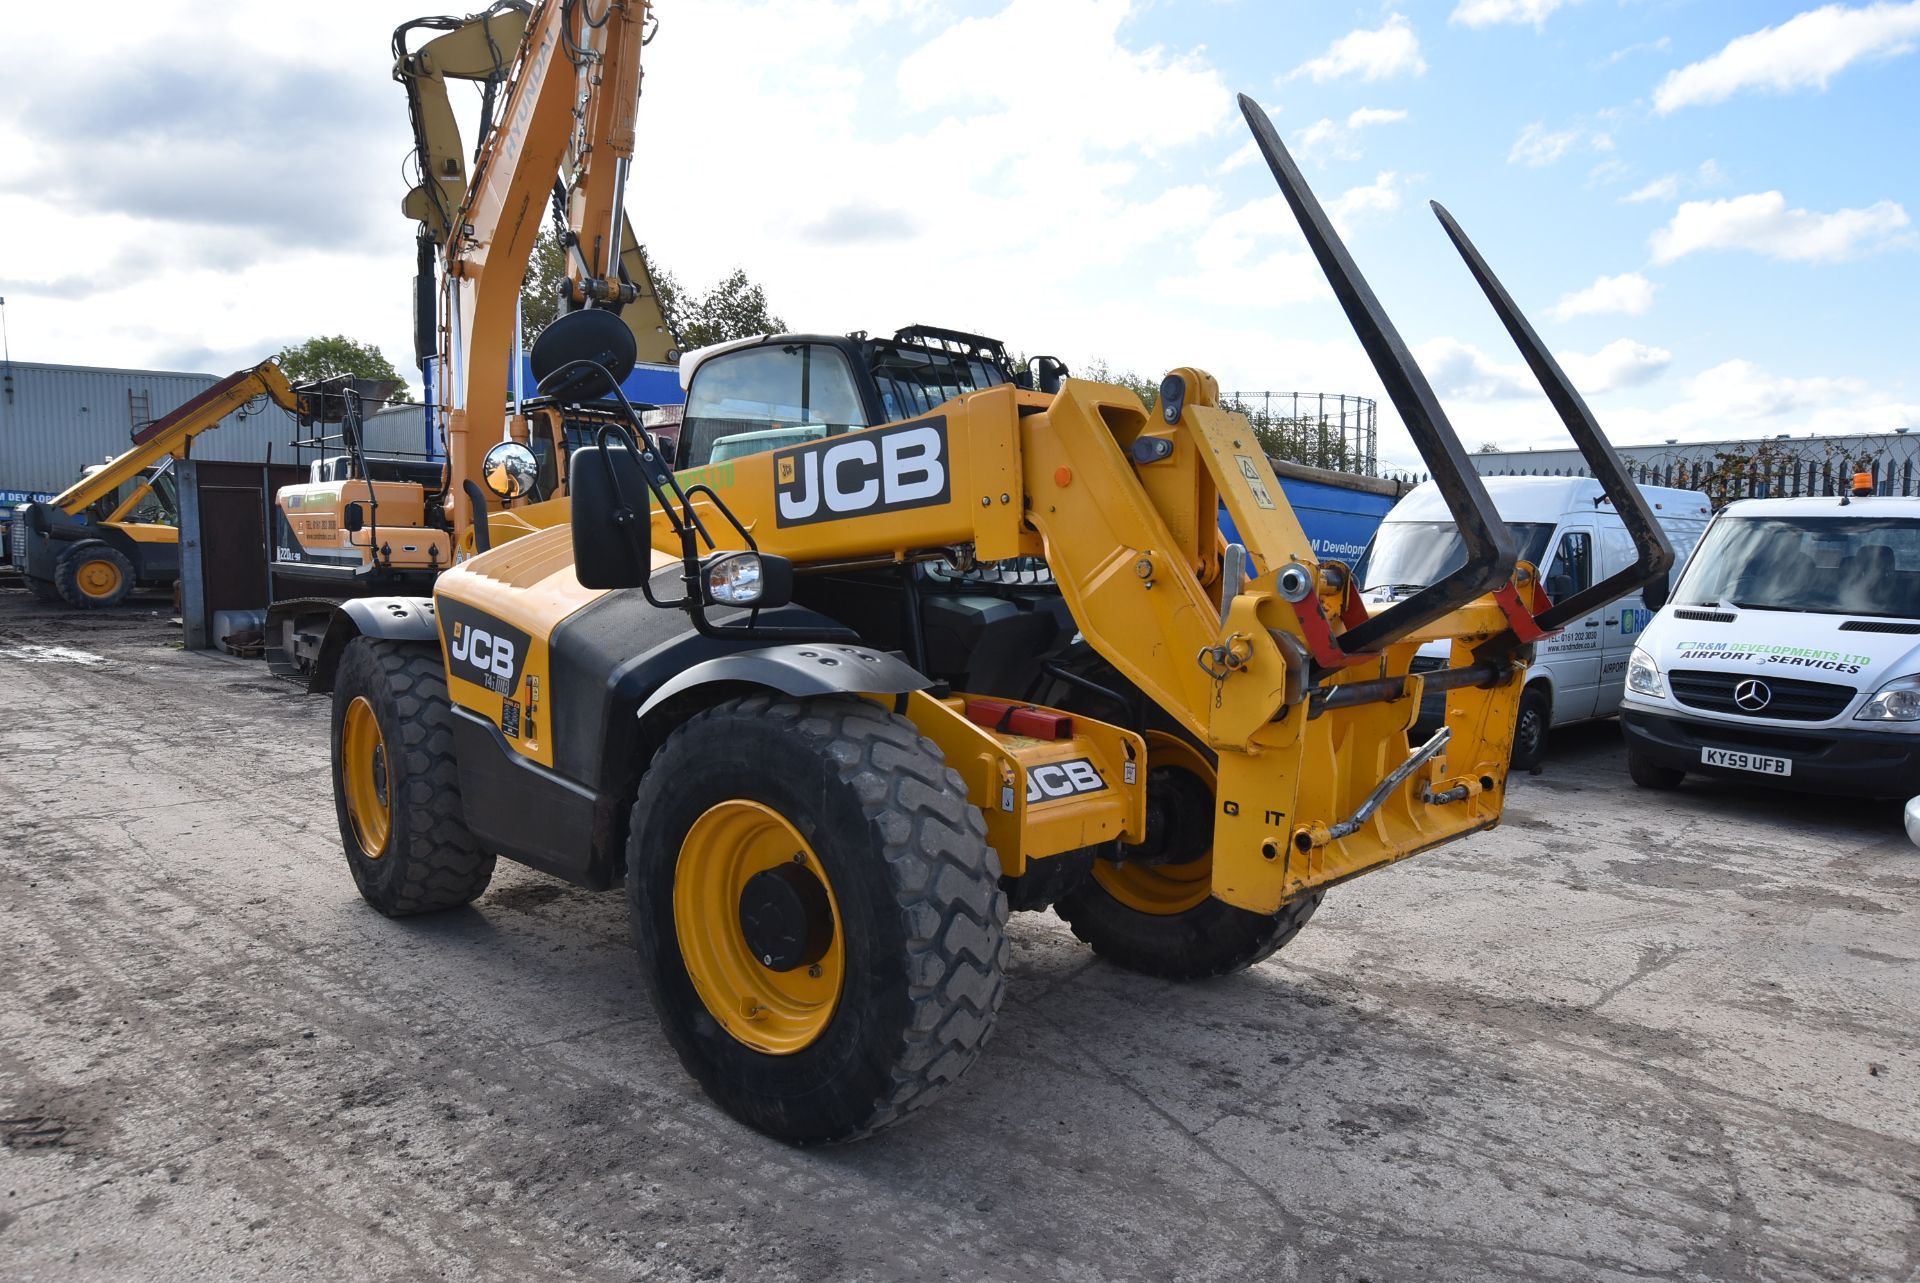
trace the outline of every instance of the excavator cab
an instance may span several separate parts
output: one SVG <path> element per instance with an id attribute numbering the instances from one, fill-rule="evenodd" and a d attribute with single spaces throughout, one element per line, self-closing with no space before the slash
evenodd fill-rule
<path id="1" fill-rule="evenodd" d="M 1673 554 L 1585 405 L 1454 220 L 1434 210 L 1620 513 L 1639 554 L 1631 567 L 1551 603 L 1492 504 L 1430 387 L 1258 104 L 1240 100 L 1256 143 L 1446 502 L 1465 555 L 1409 597 L 1370 607 L 1345 564 L 1315 557 L 1245 417 L 1222 405 L 1217 382 L 1193 364 L 1170 367 L 1150 405 L 1127 388 L 1071 378 L 1055 362 L 1025 387 L 990 340 L 918 327 L 893 337 L 778 335 L 692 354 L 684 433 L 670 458 L 590 341 L 541 372 L 541 391 L 594 436 L 569 456 L 569 524 L 506 541 L 440 575 L 431 598 L 365 602 L 354 635 L 329 636 L 314 683 L 332 692 L 336 805 L 347 865 L 367 902 L 394 917 L 449 908 L 480 896 L 500 855 L 596 890 L 624 886 L 643 978 L 667 1039 L 707 1093 L 742 1122 L 794 1144 L 849 1140 L 899 1121 L 957 1078 L 980 1054 L 1005 991 L 1008 911 L 1051 907 L 1098 955 L 1138 972 L 1180 981 L 1237 972 L 1288 944 L 1334 887 L 1500 822 L 1516 715 L 1536 639 L 1666 571 Z M 1428 693 L 1444 697 L 1444 724 L 1416 742 L 1410 733 Z M 1446 667 L 1415 672 L 1417 652 L 1445 644 Z"/>

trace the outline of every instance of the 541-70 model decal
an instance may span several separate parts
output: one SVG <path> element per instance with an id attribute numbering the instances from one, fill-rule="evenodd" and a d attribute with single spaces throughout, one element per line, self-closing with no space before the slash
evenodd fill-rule
<path id="1" fill-rule="evenodd" d="M 775 452 L 776 525 L 786 527 L 943 504 L 950 498 L 951 487 L 945 416 L 933 417 L 880 429 L 850 433 Z"/>

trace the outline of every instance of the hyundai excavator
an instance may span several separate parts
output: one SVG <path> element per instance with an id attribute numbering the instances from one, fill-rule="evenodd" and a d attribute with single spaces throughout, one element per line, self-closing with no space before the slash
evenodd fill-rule
<path id="1" fill-rule="evenodd" d="M 31 504 L 15 511 L 9 542 L 11 559 L 37 597 L 82 608 L 114 607 L 136 588 L 170 588 L 180 572 L 177 485 L 172 465 L 188 456 L 193 441 L 259 396 L 297 414 L 311 408 L 272 360 L 229 375 L 135 434 L 132 447 L 117 458 L 87 469 L 75 484 L 48 502 Z"/>
<path id="2" fill-rule="evenodd" d="M 1316 558 L 1244 416 L 1221 405 L 1217 381 L 1196 365 L 1175 365 L 1149 405 L 1127 388 L 1052 374 L 1025 388 L 989 346 L 952 339 L 944 373 L 900 381 L 924 357 L 868 340 L 789 335 L 697 355 L 678 455 L 672 458 L 618 391 L 625 358 L 595 310 L 559 316 L 534 351 L 540 390 L 573 412 L 612 401 L 572 456 L 568 521 L 484 550 L 439 575 L 431 595 L 350 603 L 316 657 L 314 686 L 330 692 L 333 792 L 346 865 L 365 901 L 396 918 L 471 903 L 504 857 L 596 891 L 624 886 L 642 977 L 664 1036 L 708 1096 L 745 1124 L 794 1145 L 847 1141 L 900 1121 L 959 1079 L 987 1044 L 1006 986 L 1008 912 L 1051 908 L 1102 958 L 1149 975 L 1187 981 L 1248 968 L 1293 940 L 1333 887 L 1499 823 L 1525 672 L 1538 639 L 1667 571 L 1673 553 L 1584 402 L 1458 224 L 1434 210 L 1620 514 L 1638 552 L 1632 567 L 1554 603 L 1493 508 L 1438 400 L 1261 108 L 1241 98 L 1256 144 L 1457 522 L 1467 556 L 1450 574 L 1405 600 L 1370 608 L 1343 563 Z M 1444 725 L 1419 743 L 1409 740 L 1427 692 L 1445 695 Z M 1448 667 L 1415 673 L 1410 662 L 1431 641 L 1450 645 Z M 524 480 L 509 466 L 488 477 L 504 499 Z"/>
<path id="3" fill-rule="evenodd" d="M 437 573 L 479 548 L 566 520 L 567 454 L 588 432 L 550 397 L 526 397 L 518 382 L 519 300 L 535 240 L 549 208 L 568 256 L 561 310 L 594 310 L 633 359 L 668 361 L 679 356 L 642 250 L 624 213 L 622 197 L 634 150 L 642 51 L 654 26 L 646 0 L 603 1 L 597 17 L 584 0 L 503 1 L 476 15 L 413 20 L 394 32 L 394 77 L 406 89 L 418 177 L 402 208 L 416 222 L 415 353 L 428 378 L 427 413 L 447 443 L 444 466 L 373 459 L 369 475 L 326 478 L 282 490 L 276 498 L 275 599 L 267 616 L 268 659 L 278 673 L 306 676 L 343 601 L 389 591 L 429 591 Z M 470 81 L 481 86 L 478 144 L 470 180 L 448 82 Z M 518 446 L 487 466 L 524 473 L 513 510 L 480 486 L 487 448 L 502 441 Z M 413 47 L 419 32 L 438 33 Z"/>

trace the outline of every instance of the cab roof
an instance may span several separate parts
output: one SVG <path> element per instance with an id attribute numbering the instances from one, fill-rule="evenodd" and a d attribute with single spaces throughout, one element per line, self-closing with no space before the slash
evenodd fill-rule
<path id="1" fill-rule="evenodd" d="M 1839 496 L 1739 500 L 1728 504 L 1721 510 L 1727 517 L 1796 517 L 1861 518 L 1896 516 L 1912 518 L 1920 517 L 1920 497 L 1872 495 L 1851 498 L 1843 505 Z"/>

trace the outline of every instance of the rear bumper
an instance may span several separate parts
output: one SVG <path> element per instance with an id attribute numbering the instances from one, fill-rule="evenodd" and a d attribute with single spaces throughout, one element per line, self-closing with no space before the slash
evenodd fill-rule
<path id="1" fill-rule="evenodd" d="M 1620 717 L 1629 750 L 1658 765 L 1691 773 L 1803 791 L 1831 792 L 1850 796 L 1904 798 L 1920 794 L 1920 735 L 1864 730 L 1776 731 L 1626 708 Z M 1701 749 L 1709 747 L 1759 753 L 1791 759 L 1792 775 L 1781 777 L 1701 764 Z"/>

